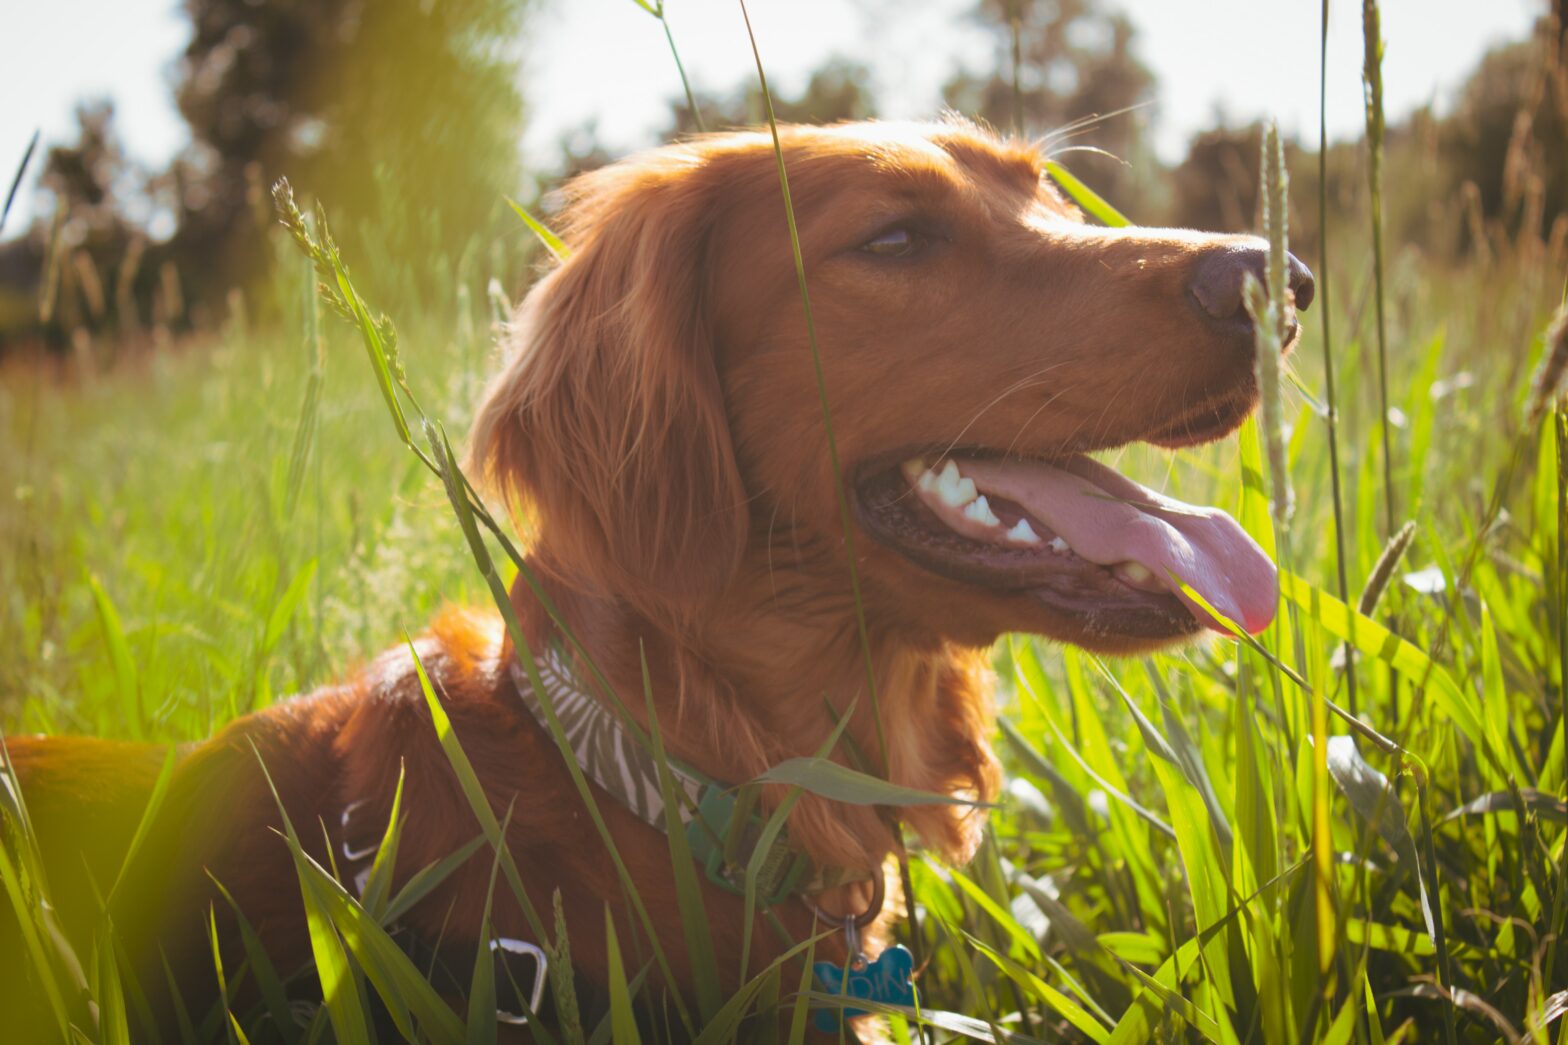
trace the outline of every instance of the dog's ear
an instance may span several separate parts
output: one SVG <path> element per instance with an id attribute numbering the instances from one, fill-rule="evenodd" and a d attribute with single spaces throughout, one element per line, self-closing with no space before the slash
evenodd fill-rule
<path id="1" fill-rule="evenodd" d="M 562 265 L 538 283 L 520 309 L 510 345 L 512 356 L 490 387 L 471 432 L 470 460 L 548 542 L 551 566 L 644 603 L 679 604 L 722 590 L 736 570 L 747 535 L 745 492 L 737 470 L 704 301 L 707 291 L 705 252 L 712 220 L 714 181 L 695 154 L 679 159 L 662 154 L 581 177 L 569 191 L 567 237 L 574 251 Z"/>

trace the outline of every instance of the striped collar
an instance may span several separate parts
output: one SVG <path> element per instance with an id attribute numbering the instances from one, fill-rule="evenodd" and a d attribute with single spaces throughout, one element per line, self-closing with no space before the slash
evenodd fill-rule
<path id="1" fill-rule="evenodd" d="M 652 752 L 622 724 L 613 710 L 591 696 L 579 681 L 564 650 L 553 640 L 534 655 L 538 674 L 573 756 L 586 775 L 642 822 L 663 833 L 668 826 L 658 764 Z M 765 835 L 766 820 L 743 797 L 742 789 L 716 781 L 670 756 L 665 760 L 673 781 L 680 819 L 694 860 L 703 867 L 710 882 L 728 891 L 744 895 L 747 867 Z M 787 828 L 776 833 L 757 874 L 756 897 L 769 906 L 797 895 L 808 896 L 850 881 L 863 880 L 867 875 L 842 868 L 820 868 L 790 846 Z M 526 670 L 514 655 L 508 669 L 518 697 L 542 729 L 549 733 L 548 718 Z"/>

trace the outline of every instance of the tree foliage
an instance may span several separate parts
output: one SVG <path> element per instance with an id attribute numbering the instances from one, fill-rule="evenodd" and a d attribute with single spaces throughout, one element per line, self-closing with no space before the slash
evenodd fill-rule
<path id="1" fill-rule="evenodd" d="M 260 5 L 246 0 L 185 0 L 193 34 L 178 67 L 177 102 L 192 131 L 195 146 L 176 162 L 169 175 L 178 209 L 177 253 L 188 260 L 208 259 L 197 271 L 208 283 L 247 285 L 264 272 L 270 257 L 262 231 L 268 223 L 266 187 L 287 174 L 301 189 L 328 201 L 338 233 L 358 249 L 416 264 L 451 260 L 493 216 L 503 195 L 514 190 L 520 173 L 517 148 L 523 112 L 513 49 L 527 0 L 279 0 Z"/>
<path id="2" fill-rule="evenodd" d="M 983 73 L 962 69 L 945 85 L 946 102 L 958 111 L 978 116 L 999 129 L 1045 139 L 1051 152 L 1084 144 L 1109 155 L 1087 153 L 1071 156 L 1071 163 L 1114 202 L 1147 182 L 1154 163 L 1147 146 L 1148 108 L 1138 108 L 1154 98 L 1155 78 L 1134 51 L 1135 29 L 1125 15 L 1085 0 L 981 0 L 972 17 L 991 31 L 997 44 L 996 58 Z"/>

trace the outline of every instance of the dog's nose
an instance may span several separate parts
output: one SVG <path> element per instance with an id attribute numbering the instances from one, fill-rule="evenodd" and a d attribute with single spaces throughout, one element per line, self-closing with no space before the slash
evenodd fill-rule
<path id="1" fill-rule="evenodd" d="M 1229 319 L 1244 315 L 1243 289 L 1245 275 L 1250 272 L 1261 281 L 1266 277 L 1267 249 L 1253 246 L 1227 247 L 1211 253 L 1197 265 L 1190 286 L 1191 292 L 1207 314 L 1216 319 Z M 1287 280 L 1298 310 L 1307 310 L 1315 296 L 1315 281 L 1311 272 L 1295 255 L 1287 254 Z"/>

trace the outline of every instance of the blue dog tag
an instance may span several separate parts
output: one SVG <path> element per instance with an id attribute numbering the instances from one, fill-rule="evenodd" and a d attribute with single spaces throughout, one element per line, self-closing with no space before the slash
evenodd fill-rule
<path id="1" fill-rule="evenodd" d="M 822 960 L 813 964 L 813 972 L 828 993 L 894 1005 L 914 1006 L 913 959 L 911 952 L 900 944 L 885 949 L 876 961 L 867 963 L 858 969 L 851 965 L 846 976 L 844 966 Z M 845 1007 L 842 1011 L 833 1009 L 817 1009 L 813 1016 L 816 1029 L 824 1033 L 832 1033 L 840 1028 L 840 1016 L 850 1018 L 866 1014 L 866 1010 Z"/>

